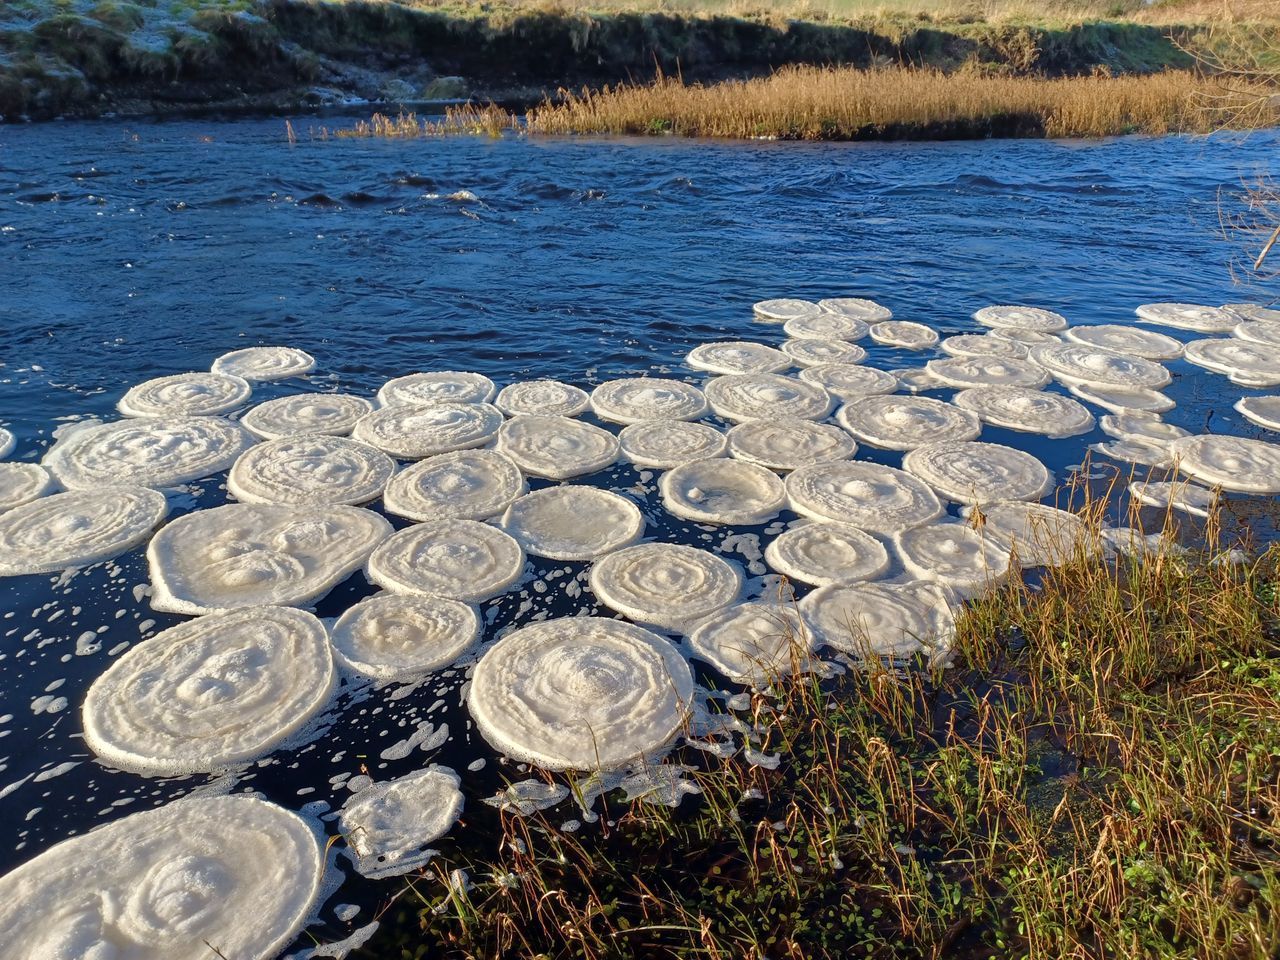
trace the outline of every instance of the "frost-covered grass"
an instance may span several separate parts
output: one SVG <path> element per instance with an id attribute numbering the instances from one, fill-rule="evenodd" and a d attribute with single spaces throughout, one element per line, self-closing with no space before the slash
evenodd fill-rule
<path id="1" fill-rule="evenodd" d="M 1183 556 L 1167 549 L 1140 561 L 1078 560 L 1044 575 L 1034 588 L 1017 581 L 972 603 L 960 626 L 951 670 L 869 668 L 824 681 L 804 673 L 733 705 L 742 729 L 754 728 L 755 751 L 724 759 L 686 748 L 677 756 L 700 791 L 676 809 L 611 797 L 601 822 L 564 833 L 565 809 L 524 818 L 472 811 L 474 841 L 454 860 L 440 860 L 403 890 L 371 955 L 414 957 L 570 956 L 583 957 L 1156 957 L 1271 958 L 1280 930 L 1280 549 L 1234 564 L 1212 547 Z M 468 870 L 473 888 L 446 881 L 456 866 Z M 778 754 L 776 769 L 750 760 Z"/>

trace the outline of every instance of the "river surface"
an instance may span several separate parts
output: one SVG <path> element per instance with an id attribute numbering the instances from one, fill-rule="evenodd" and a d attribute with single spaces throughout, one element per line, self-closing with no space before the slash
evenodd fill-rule
<path id="1" fill-rule="evenodd" d="M 18 435 L 17 460 L 37 460 L 60 424 L 92 416 L 109 417 L 126 387 L 153 376 L 206 368 L 220 353 L 251 344 L 289 344 L 317 357 L 314 376 L 258 388 L 256 401 L 302 390 L 341 390 L 370 395 L 390 376 L 431 369 L 476 370 L 500 383 L 549 376 L 582 385 L 655 370 L 698 382 L 681 358 L 701 341 L 743 338 L 778 342 L 782 330 L 753 322 L 751 303 L 770 297 L 868 296 L 943 333 L 976 332 L 971 312 L 992 303 L 1028 303 L 1062 311 L 1073 323 L 1132 322 L 1134 306 L 1149 301 L 1266 302 L 1266 293 L 1234 284 L 1229 262 L 1240 253 L 1218 235 L 1219 205 L 1276 155 L 1280 135 L 1061 142 L 820 145 L 649 140 L 322 140 L 307 137 L 308 118 L 294 120 L 301 140 L 290 146 L 281 120 L 238 119 L 155 122 L 111 121 L 0 128 L 0 423 Z M 336 809 L 359 777 L 391 778 L 440 760 L 462 771 L 469 809 L 520 772 L 496 763 L 459 706 L 462 671 L 445 672 L 417 685 L 346 689 L 313 742 L 227 778 L 148 779 L 102 768 L 82 745 L 78 708 L 88 684 L 128 647 L 181 620 L 146 605 L 146 562 L 139 551 L 69 578 L 27 577 L 0 584 L 0 872 L 76 832 L 199 789 L 255 789 L 291 809 Z M 581 582 L 585 564 L 540 563 L 523 589 L 485 606 L 490 633 L 537 615 L 573 613 L 592 603 Z M 621 465 L 590 481 L 643 496 L 652 537 L 711 543 L 759 576 L 759 530 L 713 532 L 674 522 L 656 501 L 652 474 Z M 1180 404 L 1166 419 L 1192 430 L 1260 435 L 1230 408 L 1242 389 L 1179 360 L 1169 394 Z M 325 910 L 325 933 L 338 936 L 367 921 L 379 897 L 397 888 L 349 879 Z M 987 428 L 982 438 L 1029 448 L 1063 479 L 1101 433 L 1055 442 Z M 217 477 L 174 496 L 175 513 L 225 500 Z M 319 615 L 333 617 L 371 590 L 358 575 L 320 604 Z M 917 365 L 930 357 L 868 344 L 874 367 Z"/>

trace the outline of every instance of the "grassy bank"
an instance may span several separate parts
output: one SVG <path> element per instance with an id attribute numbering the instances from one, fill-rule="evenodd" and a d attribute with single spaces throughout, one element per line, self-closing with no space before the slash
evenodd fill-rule
<path id="1" fill-rule="evenodd" d="M 685 747 L 676 758 L 697 791 L 677 809 L 609 797 L 602 822 L 565 834 L 566 810 L 521 819 L 468 803 L 468 835 L 403 890 L 367 955 L 406 957 L 1004 958 L 1126 957 L 1270 960 L 1280 933 L 1280 550 L 1249 563 L 1225 564 L 1211 551 L 1182 556 L 1169 551 L 1111 564 L 1082 558 L 1045 576 L 1036 589 L 1014 583 L 972 604 L 959 627 L 955 667 L 945 672 L 871 667 L 824 680 L 791 677 L 730 712 L 761 754 L 778 754 L 777 768 Z M 469 871 L 471 887 L 445 881 L 457 866 Z"/>

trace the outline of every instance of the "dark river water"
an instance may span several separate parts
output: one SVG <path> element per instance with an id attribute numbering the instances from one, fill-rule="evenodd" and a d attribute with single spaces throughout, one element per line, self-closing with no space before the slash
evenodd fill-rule
<path id="1" fill-rule="evenodd" d="M 781 329 L 753 323 L 751 303 L 770 297 L 868 296 L 945 334 L 976 331 L 971 312 L 990 303 L 1031 303 L 1064 313 L 1073 323 L 1132 322 L 1134 306 L 1149 301 L 1266 302 L 1267 293 L 1234 284 L 1229 262 L 1240 253 L 1218 235 L 1219 208 L 1277 152 L 1280 136 L 917 144 L 722 144 L 660 140 L 451 140 L 393 141 L 286 140 L 282 120 L 201 120 L 159 123 L 112 121 L 0 128 L 0 422 L 19 437 L 15 460 L 37 460 L 57 427 L 71 419 L 110 415 L 126 387 L 153 376 L 206 368 L 220 353 L 257 343 L 293 345 L 317 357 L 314 376 L 257 389 L 256 401 L 305 389 L 372 393 L 389 377 L 420 370 L 476 370 L 500 383 L 549 376 L 580 384 L 656 370 L 698 382 L 681 358 L 700 341 L 741 338 L 778 341 Z M 28 576 L 0 582 L 0 873 L 75 832 L 199 789 L 224 789 L 214 778 L 149 779 L 102 768 L 82 744 L 78 707 L 90 682 L 129 646 L 183 619 L 151 611 L 141 591 L 148 573 L 140 550 L 67 579 Z M 461 670 L 408 686 L 344 689 L 320 737 L 242 772 L 236 782 L 293 809 L 339 807 L 352 777 L 391 778 L 440 760 L 462 772 L 469 809 L 519 772 L 496 763 L 459 706 Z M 490 632 L 542 612 L 571 613 L 593 604 L 579 564 L 535 562 L 532 585 L 484 606 Z M 1230 408 L 1242 389 L 1179 360 L 1169 393 L 1179 404 L 1165 419 L 1192 430 L 1259 435 Z M 651 537 L 716 543 L 759 577 L 758 530 L 695 530 L 666 515 L 653 493 L 653 475 L 620 465 L 589 481 L 644 496 Z M 396 887 L 348 879 L 326 909 L 324 934 L 338 935 L 367 921 L 378 899 Z M 1054 442 L 987 428 L 982 437 L 1033 451 L 1061 478 L 1101 433 Z M 175 513 L 224 501 L 217 477 L 175 498 Z M 330 618 L 371 590 L 359 574 L 319 605 Z M 929 357 L 867 344 L 875 367 L 918 365 Z M 334 917 L 340 903 L 363 907 L 350 923 Z"/>

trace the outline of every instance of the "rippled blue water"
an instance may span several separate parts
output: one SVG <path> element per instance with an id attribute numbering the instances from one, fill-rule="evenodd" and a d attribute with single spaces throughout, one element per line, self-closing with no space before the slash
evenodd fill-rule
<path id="1" fill-rule="evenodd" d="M 281 121 L 236 119 L 149 123 L 103 122 L 0 128 L 0 422 L 19 435 L 17 459 L 34 460 L 65 419 L 108 414 L 127 386 L 153 376 L 207 367 L 218 354 L 253 343 L 287 343 L 312 352 L 320 368 L 305 388 L 372 392 L 388 377 L 423 369 L 476 369 L 502 383 L 546 375 L 581 384 L 656 369 L 697 380 L 679 361 L 699 341 L 740 337 L 777 340 L 780 330 L 752 323 L 751 302 L 773 296 L 867 295 L 946 334 L 973 330 L 970 313 L 989 303 L 1023 302 L 1061 310 L 1075 323 L 1130 322 L 1134 305 L 1155 299 L 1218 303 L 1264 296 L 1233 285 L 1227 263 L 1235 251 L 1217 235 L 1219 199 L 1274 156 L 1280 137 L 1047 142 L 821 145 L 612 140 L 286 141 Z M 152 612 L 133 589 L 148 579 L 138 552 L 61 584 L 43 576 L 0 583 L 0 868 L 10 868 L 68 834 L 198 788 L 210 778 L 158 782 L 99 768 L 80 742 L 77 707 L 87 686 L 125 646 L 180 619 Z M 425 722 L 450 724 L 453 741 L 441 757 L 462 764 L 485 753 L 456 703 L 460 677 L 442 676 L 418 687 L 346 693 L 325 739 L 253 769 L 240 782 L 294 809 L 309 801 L 342 802 L 345 781 L 365 767 L 380 780 L 422 766 L 427 754 L 379 756 Z M 1192 429 L 1258 435 L 1229 409 L 1240 389 L 1178 362 L 1169 420 Z M 1056 444 L 988 429 L 983 437 L 1032 449 L 1062 476 L 1093 436 Z M 492 764 L 467 778 L 470 804 L 510 773 Z M 320 606 L 321 615 L 333 616 L 369 589 L 349 582 Z M 570 571 L 534 608 L 566 610 L 564 587 L 583 565 L 542 566 Z M 646 514 L 658 536 L 701 538 L 651 507 Z M 925 357 L 876 347 L 868 363 L 888 368 L 922 362 Z M 509 596 L 488 611 L 495 628 L 530 613 Z M 596 481 L 623 490 L 648 482 L 636 471 L 622 466 Z M 222 502 L 215 482 L 178 501 L 179 509 Z M 351 883 L 335 899 L 369 903 L 376 894 Z M 298 390 L 295 382 L 264 387 L 260 399 Z"/>

